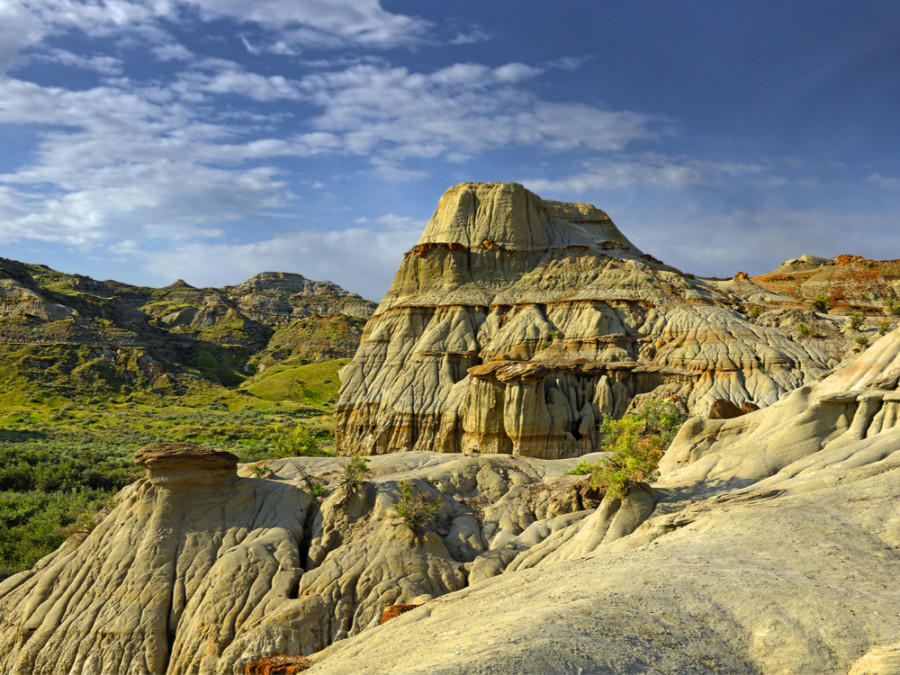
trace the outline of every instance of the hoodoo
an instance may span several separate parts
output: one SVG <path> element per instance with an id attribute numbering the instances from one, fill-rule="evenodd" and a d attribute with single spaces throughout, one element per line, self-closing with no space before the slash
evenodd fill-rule
<path id="1" fill-rule="evenodd" d="M 828 368 L 828 357 L 809 343 L 793 342 L 778 330 L 749 323 L 736 309 L 736 298 L 719 286 L 684 274 L 635 248 L 604 212 L 588 204 L 544 201 L 519 184 L 462 184 L 446 191 L 418 244 L 407 253 L 391 287 L 368 324 L 355 359 L 341 372 L 342 386 L 336 417 L 339 452 L 376 454 L 408 450 L 469 451 L 512 454 L 551 459 L 596 451 L 603 413 L 621 415 L 635 399 L 675 397 L 693 412 L 705 412 L 715 399 L 769 406 L 786 392 L 815 379 Z"/>

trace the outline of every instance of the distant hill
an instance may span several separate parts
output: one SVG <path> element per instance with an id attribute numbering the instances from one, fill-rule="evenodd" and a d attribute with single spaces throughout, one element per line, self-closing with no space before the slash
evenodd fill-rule
<path id="1" fill-rule="evenodd" d="M 8 380 L 12 377 L 46 392 L 75 397 L 86 392 L 125 395 L 136 392 L 183 394 L 197 379 L 229 388 L 237 387 L 254 374 L 278 362 L 306 363 L 353 356 L 363 327 L 375 304 L 330 282 L 311 281 L 298 274 L 264 272 L 239 285 L 222 288 L 195 288 L 180 280 L 165 288 L 148 288 L 57 272 L 47 267 L 0 258 L 0 362 Z"/>

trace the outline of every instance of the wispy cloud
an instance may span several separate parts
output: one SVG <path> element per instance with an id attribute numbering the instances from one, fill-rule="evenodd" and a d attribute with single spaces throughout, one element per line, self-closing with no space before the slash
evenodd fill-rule
<path id="1" fill-rule="evenodd" d="M 867 181 L 871 184 L 881 188 L 892 190 L 900 190 L 900 178 L 885 177 L 878 173 L 869 174 Z"/>
<path id="2" fill-rule="evenodd" d="M 331 231 L 302 231 L 250 243 L 190 243 L 171 251 L 138 253 L 139 258 L 147 273 L 163 284 L 180 277 L 185 277 L 185 270 L 190 270 L 205 284 L 223 285 L 232 284 L 265 270 L 303 270 L 303 274 L 311 278 L 333 281 L 370 299 L 379 300 L 387 290 L 404 252 L 414 245 L 425 226 L 425 221 L 389 213 L 380 217 L 372 224 Z M 340 265 L 333 265 L 339 259 Z"/>
<path id="3" fill-rule="evenodd" d="M 692 185 L 713 185 L 737 179 L 757 184 L 762 183 L 770 185 L 781 184 L 786 180 L 760 164 L 716 161 L 645 153 L 633 156 L 614 155 L 585 162 L 578 172 L 557 178 L 524 178 L 522 182 L 536 192 L 559 194 L 582 194 L 589 192 L 618 190 L 635 187 L 650 187 L 668 190 L 680 190 Z"/>

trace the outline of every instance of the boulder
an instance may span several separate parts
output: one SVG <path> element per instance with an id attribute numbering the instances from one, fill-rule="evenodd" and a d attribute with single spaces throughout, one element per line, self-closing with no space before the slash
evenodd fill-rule
<path id="1" fill-rule="evenodd" d="M 727 419 L 737 417 L 743 414 L 742 407 L 739 407 L 727 399 L 716 399 L 709 408 L 708 419 Z"/>

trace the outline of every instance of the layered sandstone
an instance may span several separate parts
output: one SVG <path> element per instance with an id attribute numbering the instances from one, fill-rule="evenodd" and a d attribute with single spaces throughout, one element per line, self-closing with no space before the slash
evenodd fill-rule
<path id="1" fill-rule="evenodd" d="M 474 458 L 433 453 L 397 454 L 374 459 L 370 479 L 359 491 L 341 486 L 342 462 L 334 458 L 295 458 L 269 462 L 269 479 L 242 477 L 235 474 L 236 458 L 229 453 L 187 444 L 156 443 L 139 450 L 135 461 L 146 468 L 148 476 L 119 493 L 115 507 L 85 539 L 72 538 L 35 568 L 0 582 L 0 672 L 5 674 L 184 673 L 243 673 L 246 667 L 270 656 L 309 654 L 379 623 L 387 606 L 421 604 L 467 586 L 476 557 L 503 546 L 534 523 L 583 508 L 572 488 L 578 477 L 562 475 L 575 464 L 492 456 Z M 441 509 L 421 533 L 406 528 L 393 507 L 400 499 L 400 479 L 438 500 Z M 494 560 L 479 563 L 476 578 L 497 573 Z M 313 482 L 328 486 L 319 500 L 308 491 Z"/>
<path id="2" fill-rule="evenodd" d="M 704 413 L 717 398 L 768 406 L 789 390 L 815 379 L 828 367 L 829 358 L 810 341 L 794 341 L 780 330 L 747 321 L 737 294 L 684 274 L 639 251 L 601 210 L 589 205 L 544 201 L 517 184 L 463 184 L 447 190 L 418 244 L 405 257 L 391 287 L 368 324 L 355 359 L 341 372 L 342 386 L 336 417 L 339 452 L 376 454 L 406 450 L 477 451 L 549 458 L 573 456 L 596 450 L 602 414 L 621 415 L 636 396 L 679 397 L 691 411 Z M 762 294 L 774 295 L 744 279 Z"/>

